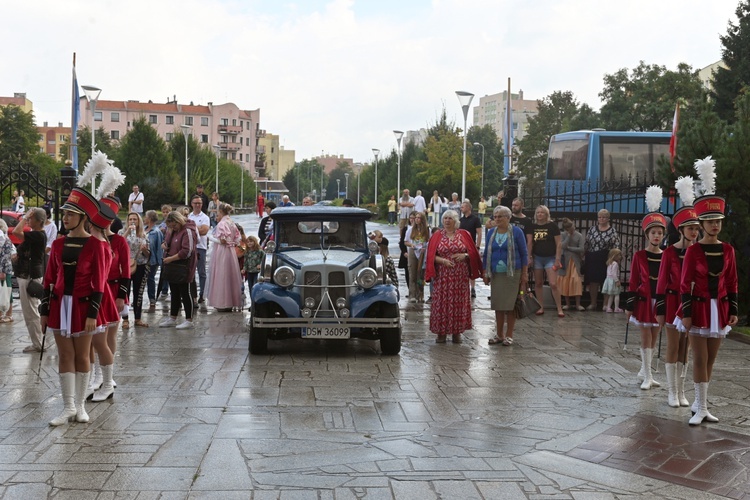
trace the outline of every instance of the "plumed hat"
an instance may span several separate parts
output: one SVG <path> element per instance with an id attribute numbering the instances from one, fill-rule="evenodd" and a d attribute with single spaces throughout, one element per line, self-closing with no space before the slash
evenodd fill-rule
<path id="1" fill-rule="evenodd" d="M 674 215 L 672 219 L 673 225 L 677 228 L 683 227 L 689 225 L 699 224 L 698 216 L 693 205 L 695 198 L 695 194 L 693 189 L 694 179 L 689 175 L 684 177 L 679 177 L 675 183 L 675 188 L 679 194 L 682 206 Z"/>
<path id="2" fill-rule="evenodd" d="M 642 231 L 646 232 L 653 227 L 659 226 L 666 230 L 667 224 L 665 216 L 658 212 L 663 198 L 662 188 L 658 186 L 650 186 L 646 192 L 646 205 L 649 212 L 642 221 Z"/>
<path id="3" fill-rule="evenodd" d="M 74 187 L 71 191 L 67 199 L 60 209 L 66 210 L 89 216 L 94 213 L 98 213 L 99 209 L 99 204 L 92 194 L 85 190 L 79 187 Z"/>

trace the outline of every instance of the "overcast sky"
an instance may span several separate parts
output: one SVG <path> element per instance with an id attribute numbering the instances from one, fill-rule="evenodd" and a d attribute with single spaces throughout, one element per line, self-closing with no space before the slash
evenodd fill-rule
<path id="1" fill-rule="evenodd" d="M 3 2 L 0 35 L 0 96 L 26 92 L 34 107 L 37 124 L 62 122 L 69 127 L 72 53 L 76 51 L 78 82 L 103 88 L 101 99 L 165 102 L 175 94 L 180 103 L 233 102 L 242 109 L 261 109 L 261 128 L 280 135 L 283 147 L 295 150 L 297 160 L 322 154 L 342 154 L 362 163 L 372 160 L 372 147 L 386 152 L 396 147 L 392 129 L 413 130 L 432 124 L 445 106 L 449 117 L 462 125 L 463 119 L 455 90 L 465 90 L 481 96 L 504 91 L 510 76 L 514 93 L 522 88 L 526 99 L 541 98 L 556 90 L 571 90 L 579 100 L 599 109 L 603 75 L 638 65 L 640 60 L 674 69 L 680 61 L 699 69 L 722 58 L 719 36 L 725 34 L 739 0 L 513 0 L 301 0 L 294 2 L 283 0 L 32 0 Z"/>

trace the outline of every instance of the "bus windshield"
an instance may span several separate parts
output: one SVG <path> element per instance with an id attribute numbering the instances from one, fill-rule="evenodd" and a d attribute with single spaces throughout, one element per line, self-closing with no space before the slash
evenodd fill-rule
<path id="1" fill-rule="evenodd" d="M 549 150 L 547 178 L 557 180 L 585 180 L 587 176 L 587 161 L 589 145 L 589 139 L 576 139 L 570 140 L 551 142 Z"/>
<path id="2" fill-rule="evenodd" d="M 617 180 L 621 178 L 633 177 L 637 176 L 642 179 L 654 179 L 657 161 L 660 156 L 669 157 L 669 144 L 660 144 L 654 139 L 645 138 L 638 141 L 617 138 L 601 137 L 601 156 L 600 161 L 602 169 L 601 174 L 602 178 L 609 180 Z"/>

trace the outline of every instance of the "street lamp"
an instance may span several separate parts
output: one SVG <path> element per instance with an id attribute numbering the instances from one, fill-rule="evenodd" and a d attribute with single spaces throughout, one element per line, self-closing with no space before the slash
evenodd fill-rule
<path id="1" fill-rule="evenodd" d="M 345 199 L 348 199 L 348 183 L 349 173 L 347 172 L 345 172 Z"/>
<path id="2" fill-rule="evenodd" d="M 468 110 L 471 102 L 474 96 L 474 94 L 464 91 L 455 91 L 462 108 L 464 119 L 463 155 L 462 176 L 462 189 L 461 200 L 465 200 L 466 178 L 466 171 L 467 127 Z"/>
<path id="3" fill-rule="evenodd" d="M 478 142 L 474 142 L 473 145 L 476 146 L 480 146 L 482 149 L 482 169 L 481 184 L 480 197 L 483 196 L 484 176 L 484 164 L 485 148 L 482 144 Z"/>
<path id="4" fill-rule="evenodd" d="M 378 158 L 380 151 L 381 150 L 373 148 L 372 150 L 375 157 L 375 180 L 374 201 L 374 202 L 377 207 L 378 180 L 377 176 L 378 166 Z"/>
<path id="5" fill-rule="evenodd" d="M 189 202 L 188 197 L 188 133 L 191 129 L 189 125 L 182 124 L 181 127 L 183 132 L 183 136 L 185 141 L 185 205 L 189 207 L 188 202 Z"/>
<path id="6" fill-rule="evenodd" d="M 244 206 L 244 163 L 240 161 L 241 181 L 241 190 L 240 203 L 240 207 L 243 208 Z"/>
<path id="7" fill-rule="evenodd" d="M 358 172 L 357 179 L 357 206 L 361 205 L 360 204 L 360 183 L 361 171 L 363 166 L 361 162 L 356 164 L 357 168 L 357 174 Z"/>
<path id="8" fill-rule="evenodd" d="M 216 151 L 216 172 L 215 177 L 216 175 L 215 186 L 215 192 L 219 194 L 219 158 L 221 147 L 219 144 L 213 146 Z"/>
<path id="9" fill-rule="evenodd" d="M 401 142 L 404 132 L 397 130 L 393 131 L 397 141 L 398 148 L 397 155 L 398 153 L 397 162 L 397 185 L 396 198 L 400 197 L 401 190 L 400 189 L 400 174 L 401 152 Z"/>
<path id="10" fill-rule="evenodd" d="M 101 93 L 101 89 L 93 86 L 83 85 L 81 86 L 87 99 L 92 112 L 91 133 L 91 158 L 93 158 L 95 147 L 95 112 L 98 99 Z M 92 178 L 91 192 L 94 194 L 95 188 L 95 179 Z"/>
<path id="11" fill-rule="evenodd" d="M 338 178 L 336 179 L 337 183 L 337 194 L 336 198 L 339 198 L 340 196 L 340 178 Z"/>

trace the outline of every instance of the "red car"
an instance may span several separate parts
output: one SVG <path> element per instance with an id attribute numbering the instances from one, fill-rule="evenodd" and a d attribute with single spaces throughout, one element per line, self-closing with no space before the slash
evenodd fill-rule
<path id="1" fill-rule="evenodd" d="M 21 218 L 25 214 L 4 210 L 0 210 L 0 217 L 5 221 L 8 226 L 8 235 L 12 243 L 17 246 L 21 243 L 19 239 L 15 236 L 12 233 L 15 227 L 19 222 Z M 24 227 L 24 231 L 30 231 L 31 229 L 28 225 Z"/>

